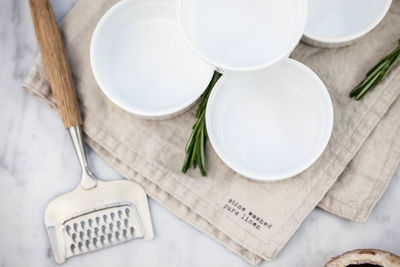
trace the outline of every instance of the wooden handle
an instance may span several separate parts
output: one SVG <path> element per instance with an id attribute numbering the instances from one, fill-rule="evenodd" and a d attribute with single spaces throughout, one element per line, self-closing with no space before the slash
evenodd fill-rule
<path id="1" fill-rule="evenodd" d="M 57 103 L 57 105 L 65 127 L 69 128 L 73 126 L 82 125 L 82 120 L 78 105 L 76 93 L 66 53 L 62 39 L 54 13 L 49 0 L 29 0 L 32 17 L 37 38 L 41 52 L 45 68 L 52 91 Z"/>

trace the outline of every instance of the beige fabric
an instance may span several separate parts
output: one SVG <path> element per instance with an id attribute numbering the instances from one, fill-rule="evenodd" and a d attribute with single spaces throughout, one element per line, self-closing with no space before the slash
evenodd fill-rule
<path id="1" fill-rule="evenodd" d="M 395 147 L 399 141 L 395 134 L 399 127 L 398 114 L 399 104 L 395 105 L 383 121 L 379 123 L 400 92 L 400 67 L 395 68 L 385 81 L 361 102 L 350 100 L 347 95 L 353 86 L 362 79 L 367 70 L 394 47 L 400 34 L 400 0 L 395 0 L 388 16 L 374 31 L 352 46 L 340 49 L 323 49 L 300 44 L 291 57 L 306 64 L 316 72 L 326 84 L 331 94 L 335 113 L 335 122 L 332 137 L 326 150 L 318 161 L 305 172 L 290 180 L 272 183 L 251 181 L 240 176 L 224 165 L 211 148 L 207 147 L 208 159 L 208 177 L 201 177 L 198 170 L 190 171 L 186 176 L 180 172 L 184 156 L 184 148 L 194 120 L 193 109 L 176 118 L 162 121 L 148 121 L 138 119 L 112 104 L 100 91 L 93 77 L 89 62 L 89 47 L 91 35 L 98 20 L 117 0 L 80 0 L 62 23 L 62 27 L 84 118 L 84 130 L 89 144 L 122 175 L 141 184 L 152 198 L 186 221 L 254 264 L 258 263 L 263 259 L 269 260 L 273 259 L 311 211 L 315 208 L 339 177 L 339 181 L 320 204 L 325 209 L 341 216 L 356 220 L 364 220 L 375 203 L 383 193 L 399 160 L 399 153 Z M 55 105 L 39 58 L 23 86 L 54 109 Z M 368 201 L 359 201 L 361 195 Z"/>
<path id="2" fill-rule="evenodd" d="M 363 145 L 355 157 L 349 164 L 318 206 L 332 213 L 348 219 L 361 222 L 365 222 L 376 203 L 380 199 L 387 187 L 399 163 L 400 155 L 400 98 L 397 98 L 392 106 Z M 400 82 L 396 86 L 400 91 Z"/>

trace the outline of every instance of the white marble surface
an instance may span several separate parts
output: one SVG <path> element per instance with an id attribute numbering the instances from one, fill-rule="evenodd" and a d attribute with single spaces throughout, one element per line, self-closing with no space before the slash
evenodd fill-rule
<path id="1" fill-rule="evenodd" d="M 43 212 L 48 202 L 56 196 L 71 189 L 78 184 L 80 170 L 69 137 L 63 128 L 59 116 L 22 89 L 20 85 L 31 65 L 38 50 L 31 23 L 27 0 L 0 0 L 0 196 L 0 266 L 56 266 L 51 256 L 43 222 Z M 265 262 L 260 266 L 321 266 L 331 257 L 348 250 L 359 248 L 380 248 L 400 255 L 400 170 L 398 170 L 388 190 L 373 212 L 368 222 L 364 224 L 355 223 L 344 220 L 317 209 L 309 216 L 275 261 Z M 249 266 L 246 262 L 175 216 L 155 202 L 150 202 L 157 237 L 151 243 L 140 240 L 68 260 L 65 266 L 154 266 Z M 95 173 L 102 179 L 119 178 L 117 174 L 94 153 L 90 151 L 89 159 Z M 75 0 L 53 0 L 53 5 L 59 19 L 73 6 Z"/>

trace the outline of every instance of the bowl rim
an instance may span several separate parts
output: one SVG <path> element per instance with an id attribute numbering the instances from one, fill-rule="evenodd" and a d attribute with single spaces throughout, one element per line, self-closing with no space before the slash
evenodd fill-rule
<path id="1" fill-rule="evenodd" d="M 189 45 L 196 54 L 205 61 L 215 67 L 215 69 L 222 73 L 225 71 L 232 71 L 241 72 L 254 71 L 266 68 L 273 65 L 277 63 L 283 59 L 288 57 L 298 44 L 303 36 L 306 25 L 308 14 L 308 0 L 295 0 L 299 2 L 302 1 L 302 13 L 303 15 L 301 23 L 299 27 L 300 30 L 292 37 L 293 43 L 289 47 L 289 49 L 283 51 L 272 59 L 267 62 L 256 64 L 249 66 L 234 66 L 220 62 L 211 58 L 207 54 L 202 52 L 190 39 L 187 34 L 184 28 L 183 23 L 181 16 L 182 2 L 186 0 L 176 0 L 177 2 L 176 11 L 179 25 L 184 38 Z"/>
<path id="2" fill-rule="evenodd" d="M 91 39 L 89 52 L 91 69 L 95 79 L 98 85 L 102 91 L 115 105 L 132 114 L 145 119 L 166 119 L 180 114 L 195 104 L 211 80 L 215 69 L 211 66 L 209 66 L 207 75 L 209 79 L 204 79 L 204 86 L 199 86 L 199 90 L 184 102 L 172 107 L 154 110 L 144 109 L 122 100 L 119 96 L 116 95 L 113 88 L 115 86 L 107 86 L 103 79 L 99 73 L 99 63 L 97 63 L 96 48 L 99 37 L 105 26 L 111 19 L 117 16 L 120 12 L 125 10 L 125 7 L 130 6 L 141 5 L 136 2 L 131 0 L 122 0 L 115 4 L 101 17 L 96 26 Z M 173 5 L 167 1 L 162 2 L 162 1 L 155 0 L 140 4 L 154 4 L 167 6 L 168 5 Z M 133 16 L 132 21 L 137 20 Z"/>
<path id="3" fill-rule="evenodd" d="M 363 29 L 357 32 L 352 33 L 348 34 L 338 37 L 326 37 L 314 34 L 307 32 L 307 26 L 305 27 L 304 32 L 304 36 L 310 40 L 328 44 L 345 44 L 355 40 L 367 34 L 368 33 L 378 25 L 383 19 L 389 10 L 390 7 L 392 3 L 392 0 L 382 0 L 386 2 L 384 2 L 384 6 L 381 13 L 377 16 Z"/>
<path id="4" fill-rule="evenodd" d="M 211 117 L 213 113 L 213 108 L 215 99 L 224 81 L 224 74 L 217 83 L 211 93 L 208 102 L 206 112 L 206 124 L 208 136 L 211 144 L 217 154 L 226 165 L 236 172 L 243 176 L 252 180 L 261 181 L 278 181 L 291 178 L 307 169 L 314 163 L 315 163 L 325 150 L 329 142 L 332 133 L 334 121 L 334 114 L 332 102 L 328 91 L 325 85 L 315 72 L 302 63 L 293 59 L 288 58 L 283 61 L 285 61 L 293 66 L 306 72 L 309 76 L 321 89 L 325 107 L 328 115 L 324 118 L 327 122 L 327 126 L 320 138 L 321 140 L 318 149 L 309 158 L 305 163 L 294 168 L 289 171 L 280 171 L 279 174 L 271 174 L 267 173 L 261 174 L 256 171 L 253 171 L 247 168 L 234 163 L 226 154 L 217 141 L 217 139 L 214 134 L 215 131 L 211 122 Z"/>

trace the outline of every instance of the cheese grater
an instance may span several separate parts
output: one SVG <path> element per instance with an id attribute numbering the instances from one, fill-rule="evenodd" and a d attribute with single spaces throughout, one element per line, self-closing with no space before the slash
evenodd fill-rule
<path id="1" fill-rule="evenodd" d="M 106 182 L 98 181 L 89 170 L 81 130 L 82 120 L 66 54 L 59 29 L 49 0 L 29 0 L 36 34 L 41 51 L 44 64 L 51 88 L 64 124 L 69 132 L 82 169 L 82 176 L 80 185 L 71 192 L 62 195 L 50 202 L 45 212 L 45 223 L 56 263 L 63 263 L 67 258 L 121 243 L 137 238 L 152 239 L 154 234 L 146 195 L 142 187 L 131 181 L 123 180 Z"/>

